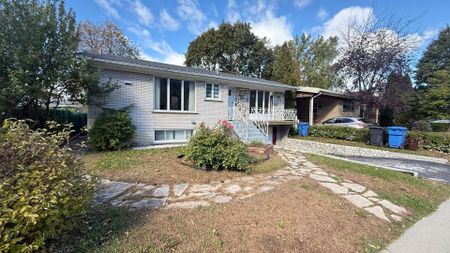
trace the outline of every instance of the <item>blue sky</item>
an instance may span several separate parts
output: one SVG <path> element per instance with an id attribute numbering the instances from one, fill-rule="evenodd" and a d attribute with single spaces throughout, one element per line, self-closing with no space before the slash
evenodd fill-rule
<path id="1" fill-rule="evenodd" d="M 413 18 L 414 22 L 411 28 L 423 41 L 418 55 L 432 39 L 436 37 L 438 31 L 450 22 L 450 1 L 444 0 L 376 0 L 372 1 L 362 0 L 224 0 L 216 1 L 194 0 L 66 0 L 66 5 L 75 11 L 78 21 L 88 20 L 98 23 L 109 20 L 119 25 L 125 34 L 141 48 L 142 54 L 146 59 L 181 65 L 184 60 L 184 56 L 190 41 L 194 40 L 200 33 L 225 21 L 234 21 L 239 20 L 251 23 L 253 31 L 257 36 L 269 38 L 272 46 L 277 45 L 297 34 L 304 32 L 326 36 L 337 35 L 348 20 L 356 21 L 372 13 L 377 17 L 381 17 L 387 13 L 395 13 L 398 17 Z"/>

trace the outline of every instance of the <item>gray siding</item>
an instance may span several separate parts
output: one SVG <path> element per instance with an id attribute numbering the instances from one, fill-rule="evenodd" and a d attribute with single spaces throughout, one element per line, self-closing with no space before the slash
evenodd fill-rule
<path id="1" fill-rule="evenodd" d="M 160 129 L 193 129 L 202 122 L 209 126 L 214 126 L 218 120 L 226 119 L 227 115 L 227 85 L 221 85 L 220 94 L 221 101 L 211 101 L 205 100 L 205 84 L 202 82 L 196 82 L 196 87 L 195 91 L 196 97 L 196 113 L 154 112 L 154 96 L 153 75 L 104 69 L 101 73 L 100 78 L 101 82 L 111 82 L 119 84 L 119 88 L 110 94 L 103 107 L 118 109 L 131 105 L 131 115 L 133 123 L 136 128 L 135 146 L 143 146 L 153 144 L 154 136 L 154 131 Z M 101 110 L 95 105 L 95 101 L 90 101 L 88 116 L 88 125 L 92 125 Z M 124 85 L 124 81 L 132 83 L 132 85 Z M 171 76 L 160 76 L 169 78 Z"/>

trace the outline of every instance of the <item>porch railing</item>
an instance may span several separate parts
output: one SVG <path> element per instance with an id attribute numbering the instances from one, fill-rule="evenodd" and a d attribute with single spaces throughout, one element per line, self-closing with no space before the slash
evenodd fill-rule
<path id="1" fill-rule="evenodd" d="M 260 109 L 252 108 L 249 116 L 251 120 L 264 121 L 295 121 L 296 119 L 296 111 L 293 109 L 277 109 L 269 110 L 265 109 L 265 110 Z"/>

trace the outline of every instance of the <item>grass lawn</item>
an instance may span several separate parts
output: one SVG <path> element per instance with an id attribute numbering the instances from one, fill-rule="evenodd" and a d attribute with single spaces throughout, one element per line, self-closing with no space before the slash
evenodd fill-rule
<path id="1" fill-rule="evenodd" d="M 130 182 L 135 182 L 151 184 L 182 183 L 208 183 L 212 181 L 217 181 L 224 180 L 256 173 L 267 173 L 282 168 L 288 164 L 277 155 L 273 154 L 270 159 L 252 165 L 249 172 L 224 171 L 206 170 L 199 169 L 187 162 L 183 159 L 177 158 L 181 152 L 181 148 L 166 148 L 164 149 L 132 150 L 109 152 L 95 152 L 89 153 L 83 157 L 86 167 L 90 173 L 106 179 Z"/>
<path id="2" fill-rule="evenodd" d="M 56 245 L 63 252 L 377 252 L 397 237 L 406 229 L 421 218 L 435 210 L 440 203 L 450 197 L 450 186 L 440 183 L 416 178 L 397 172 L 332 159 L 315 155 L 307 155 L 308 159 L 325 170 L 347 179 L 360 183 L 375 191 L 382 197 L 407 208 L 412 214 L 399 223 L 387 223 L 354 206 L 342 198 L 337 196 L 307 177 L 278 186 L 274 191 L 257 195 L 244 200 L 235 200 L 227 204 L 215 205 L 193 209 L 145 210 L 132 210 L 107 206 L 94 207 L 81 217 L 74 231 L 60 238 Z M 175 150 L 154 150 L 150 151 L 125 151 L 140 154 L 143 160 L 148 161 L 148 156 L 160 157 L 164 153 L 175 154 Z"/>
<path id="3" fill-rule="evenodd" d="M 442 158 L 446 159 L 450 161 L 450 154 L 447 154 L 435 151 L 421 150 L 413 151 L 405 149 L 397 149 L 385 147 L 375 146 L 360 142 L 343 140 L 337 139 L 327 139 L 327 138 L 307 136 L 307 137 L 294 136 L 290 136 L 290 138 L 295 138 L 295 139 L 315 141 L 328 143 L 346 145 L 360 147 L 375 149 L 401 153 L 417 155 L 421 155 L 435 157 Z"/>

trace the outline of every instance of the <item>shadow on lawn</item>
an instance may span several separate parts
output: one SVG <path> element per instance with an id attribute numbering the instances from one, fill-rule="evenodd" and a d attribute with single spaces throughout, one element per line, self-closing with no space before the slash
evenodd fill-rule
<path id="1" fill-rule="evenodd" d="M 62 235 L 61 237 L 49 242 L 48 248 L 54 248 L 56 252 L 91 252 L 101 250 L 104 246 L 118 243 L 120 237 L 125 235 L 136 225 L 140 224 L 144 215 L 142 211 L 130 210 L 128 208 L 120 207 L 115 207 L 108 205 L 99 205 L 90 208 L 82 215 L 76 219 L 73 229 Z"/>

